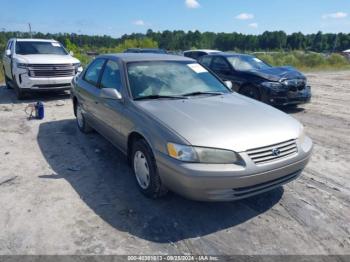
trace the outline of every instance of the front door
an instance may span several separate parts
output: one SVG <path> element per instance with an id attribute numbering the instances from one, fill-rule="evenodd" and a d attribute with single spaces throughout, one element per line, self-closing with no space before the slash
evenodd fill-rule
<path id="1" fill-rule="evenodd" d="M 101 125 L 101 121 L 98 116 L 98 112 L 97 107 L 100 94 L 99 82 L 104 64 L 106 63 L 106 59 L 96 59 L 88 68 L 83 76 L 78 81 L 76 90 L 78 95 L 79 101 L 81 105 L 85 115 L 89 120 L 95 128 L 100 129 Z"/>
<path id="2" fill-rule="evenodd" d="M 98 97 L 98 101 L 97 110 L 96 114 L 103 124 L 104 128 L 103 132 L 105 136 L 118 147 L 122 149 L 124 139 L 121 134 L 121 129 L 120 124 L 123 117 L 125 108 L 124 105 L 123 100 L 116 100 L 105 98 Z M 108 60 L 104 68 L 101 79 L 100 84 L 101 91 L 104 88 L 113 88 L 122 94 L 122 85 L 120 67 L 117 61 L 112 60 Z"/>

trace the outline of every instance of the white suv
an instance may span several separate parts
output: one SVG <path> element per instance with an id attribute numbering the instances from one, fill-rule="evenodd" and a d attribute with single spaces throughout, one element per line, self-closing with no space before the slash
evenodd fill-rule
<path id="1" fill-rule="evenodd" d="M 9 39 L 5 53 L 3 57 L 3 61 L 6 84 L 8 88 L 14 88 L 18 99 L 22 99 L 26 92 L 37 91 L 65 90 L 70 89 L 72 78 L 78 73 L 82 71 L 80 61 L 72 56 L 72 53 L 68 53 L 66 49 L 58 42 L 54 40 L 34 39 Z"/>

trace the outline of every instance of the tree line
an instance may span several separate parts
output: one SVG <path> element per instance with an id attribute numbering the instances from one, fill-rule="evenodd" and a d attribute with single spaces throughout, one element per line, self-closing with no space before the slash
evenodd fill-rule
<path id="1" fill-rule="evenodd" d="M 115 38 L 106 35 L 102 36 L 94 36 L 78 34 L 59 33 L 55 34 L 37 32 L 32 34 L 33 38 L 42 38 L 55 39 L 64 44 L 67 39 L 76 46 L 86 49 L 112 49 L 128 40 L 138 40 L 146 38 L 156 42 L 159 47 L 169 50 L 185 50 L 198 48 L 215 49 L 226 51 L 282 51 L 299 50 L 321 52 L 339 52 L 350 48 L 350 34 L 342 33 L 335 34 L 318 32 L 314 34 L 304 34 L 300 32 L 287 34 L 283 31 L 267 31 L 259 35 L 254 35 L 238 33 L 220 33 L 208 32 L 190 31 L 186 32 L 181 30 L 156 32 L 149 29 L 145 34 L 137 33 L 123 35 L 119 38 Z M 14 37 L 27 38 L 31 36 L 26 32 L 0 32 L 0 49 L 3 50 L 8 39 Z"/>

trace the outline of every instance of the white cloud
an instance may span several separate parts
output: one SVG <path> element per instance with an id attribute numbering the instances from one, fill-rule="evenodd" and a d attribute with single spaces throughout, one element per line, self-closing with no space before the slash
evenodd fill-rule
<path id="1" fill-rule="evenodd" d="M 242 14 L 237 15 L 235 18 L 239 20 L 249 20 L 254 18 L 254 14 L 244 13 L 240 13 Z"/>
<path id="2" fill-rule="evenodd" d="M 132 23 L 135 25 L 140 26 L 144 26 L 145 24 L 146 23 L 142 20 L 136 20 Z"/>
<path id="3" fill-rule="evenodd" d="M 199 2 L 196 0 L 185 0 L 185 4 L 187 7 L 188 8 L 194 9 L 195 8 L 199 8 L 200 6 Z"/>
<path id="4" fill-rule="evenodd" d="M 252 28 L 258 28 L 258 23 L 250 23 L 248 26 Z"/>
<path id="5" fill-rule="evenodd" d="M 331 18 L 334 19 L 340 19 L 345 18 L 349 15 L 347 13 L 343 12 L 338 12 L 334 13 L 331 13 L 323 15 L 322 18 L 325 19 Z"/>

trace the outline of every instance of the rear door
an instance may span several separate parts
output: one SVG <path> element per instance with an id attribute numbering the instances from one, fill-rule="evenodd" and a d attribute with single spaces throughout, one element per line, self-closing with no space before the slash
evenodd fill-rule
<path id="1" fill-rule="evenodd" d="M 211 65 L 211 69 L 224 81 L 229 80 L 231 80 L 232 76 L 231 75 L 233 70 L 232 69 L 232 68 L 225 58 L 220 56 L 215 56 L 212 61 Z"/>

